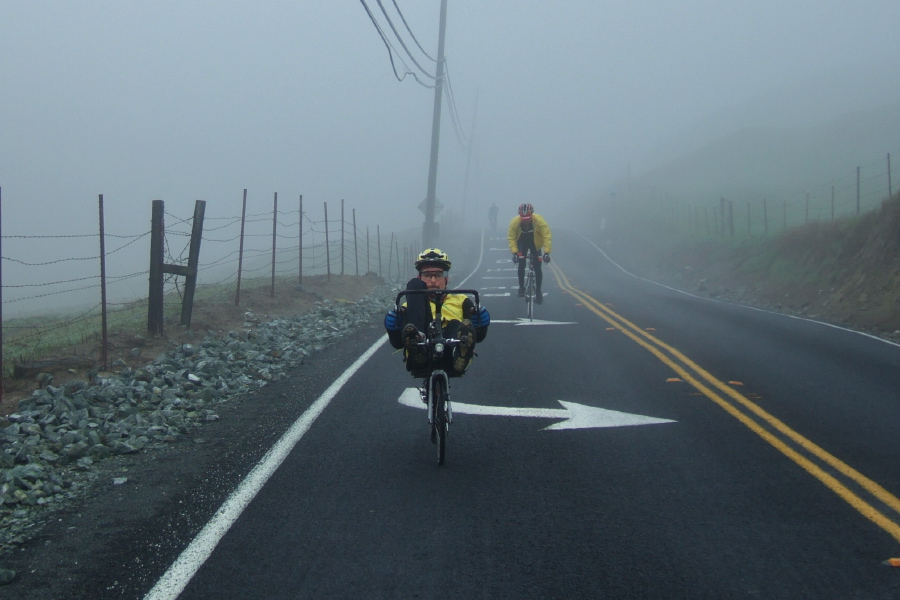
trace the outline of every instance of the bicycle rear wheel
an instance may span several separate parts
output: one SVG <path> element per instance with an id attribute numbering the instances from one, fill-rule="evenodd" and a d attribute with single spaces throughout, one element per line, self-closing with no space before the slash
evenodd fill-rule
<path id="1" fill-rule="evenodd" d="M 449 420 L 447 412 L 447 380 L 442 377 L 436 377 L 433 381 L 432 397 L 433 405 L 433 428 L 432 432 L 437 448 L 438 465 L 443 465 L 445 459 L 446 439 L 449 429 Z"/>

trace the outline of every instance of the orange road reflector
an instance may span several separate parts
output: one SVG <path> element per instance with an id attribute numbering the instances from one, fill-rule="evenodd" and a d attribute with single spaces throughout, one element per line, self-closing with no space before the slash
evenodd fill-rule
<path id="1" fill-rule="evenodd" d="M 613 327 L 609 327 L 605 329 L 608 331 L 614 331 L 618 329 L 614 327 Z"/>
<path id="2" fill-rule="evenodd" d="M 730 385 L 739 386 L 743 386 L 743 383 L 738 381 L 730 381 L 728 382 Z"/>
<path id="3" fill-rule="evenodd" d="M 884 564 L 894 567 L 900 567 L 900 558 L 891 558 L 886 561 L 884 561 Z"/>
<path id="4" fill-rule="evenodd" d="M 668 382 L 679 382 L 683 381 L 679 378 L 676 378 L 672 377 L 674 378 L 669 378 L 665 381 Z"/>

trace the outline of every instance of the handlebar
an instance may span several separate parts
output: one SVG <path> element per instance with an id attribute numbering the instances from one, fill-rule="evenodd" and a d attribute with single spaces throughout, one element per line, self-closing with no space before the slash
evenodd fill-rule
<path id="1" fill-rule="evenodd" d="M 395 302 L 399 310 L 401 297 L 412 295 L 428 295 L 435 304 L 436 310 L 430 325 L 423 332 L 426 339 L 417 345 L 434 349 L 429 351 L 429 362 L 431 358 L 431 351 L 437 356 L 443 355 L 444 349 L 443 344 L 456 344 L 461 340 L 454 338 L 444 338 L 441 326 L 441 307 L 446 296 L 452 294 L 463 294 L 469 296 L 474 296 L 475 310 L 476 314 L 480 309 L 479 291 L 471 289 L 456 289 L 434 290 L 423 289 L 421 290 L 403 290 L 398 293 Z"/>
<path id="2" fill-rule="evenodd" d="M 399 306 L 402 297 L 410 295 L 426 295 L 433 296 L 433 299 L 438 306 L 443 305 L 443 298 L 450 294 L 464 294 L 474 296 L 474 301 L 477 313 L 480 307 L 480 302 L 478 290 L 468 289 L 456 289 L 434 290 L 422 289 L 424 290 L 403 290 L 398 293 L 395 300 L 395 305 Z"/>

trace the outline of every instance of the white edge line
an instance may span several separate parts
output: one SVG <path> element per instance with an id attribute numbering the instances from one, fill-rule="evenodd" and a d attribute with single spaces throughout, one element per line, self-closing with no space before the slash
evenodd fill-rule
<path id="1" fill-rule="evenodd" d="M 633 274 L 628 271 L 612 259 L 598 246 L 592 241 L 579 232 L 578 235 L 600 252 L 608 261 L 627 275 L 646 282 L 695 298 L 707 301 L 742 307 L 747 309 L 813 323 L 864 336 L 893 346 L 900 347 L 900 344 L 868 333 L 855 330 L 818 320 L 773 311 L 737 303 L 733 303 L 697 295 Z"/>
<path id="2" fill-rule="evenodd" d="M 263 457 L 220 507 L 214 515 L 143 599 L 145 600 L 174 600 L 184 589 L 192 578 L 212 553 L 219 542 L 248 505 L 346 383 L 388 339 L 385 334 L 376 342 L 347 369 L 293 424 Z M 484 252 L 484 229 L 481 233 L 481 249 L 477 265 L 473 270 L 459 285 L 464 285 L 481 266 Z"/>
<path id="3" fill-rule="evenodd" d="M 195 574 L 212 553 L 219 542 L 255 496 L 346 383 L 387 340 L 386 334 L 376 342 L 333 382 L 329 387 L 298 419 L 273 446 L 239 485 L 146 596 L 144 600 L 174 600 L 184 589 Z"/>

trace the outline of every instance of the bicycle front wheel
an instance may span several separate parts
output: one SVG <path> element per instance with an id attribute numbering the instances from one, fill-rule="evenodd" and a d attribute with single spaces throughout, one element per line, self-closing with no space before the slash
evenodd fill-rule
<path id="1" fill-rule="evenodd" d="M 447 412 L 447 380 L 443 377 L 436 377 L 433 382 L 432 396 L 433 408 L 433 434 L 436 440 L 438 464 L 443 466 L 445 458 L 446 440 L 449 429 L 449 420 Z"/>
<path id="2" fill-rule="evenodd" d="M 533 277 L 531 273 L 529 273 L 525 294 L 527 317 L 530 321 L 533 321 L 535 292 L 535 285 Z"/>

